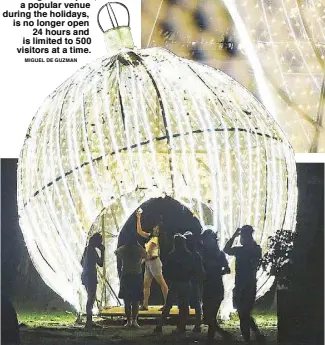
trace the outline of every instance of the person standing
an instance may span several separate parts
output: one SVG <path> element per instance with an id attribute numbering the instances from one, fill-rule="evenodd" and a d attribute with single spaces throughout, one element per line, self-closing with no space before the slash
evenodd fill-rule
<path id="1" fill-rule="evenodd" d="M 233 292 L 233 300 L 234 308 L 237 309 L 240 321 L 240 327 L 243 338 L 246 343 L 250 342 L 250 329 L 252 329 L 255 334 L 258 341 L 263 341 L 264 337 L 260 332 L 251 314 L 255 302 L 256 294 L 256 275 L 259 262 L 261 258 L 261 249 L 259 245 L 257 245 L 253 237 L 254 230 L 251 225 L 246 225 L 238 229 L 225 245 L 224 252 L 229 255 L 235 256 L 236 260 L 235 277 L 235 286 Z M 240 242 L 241 246 L 237 246 L 233 247 L 234 239 L 240 235 Z"/>
<path id="2" fill-rule="evenodd" d="M 203 296 L 202 294 L 204 322 L 208 325 L 208 344 L 213 341 L 216 331 L 222 335 L 226 340 L 230 340 L 230 333 L 221 328 L 217 320 L 217 316 L 222 302 L 224 298 L 224 288 L 222 276 L 230 273 L 229 265 L 224 253 L 220 250 L 216 233 L 210 229 L 206 229 L 201 236 L 202 240 L 201 252 L 205 274 L 203 282 Z"/>
<path id="3" fill-rule="evenodd" d="M 105 247 L 102 243 L 102 237 L 99 233 L 95 233 L 90 239 L 88 245 L 85 249 L 81 262 L 83 269 L 81 278 L 82 282 L 86 289 L 87 293 L 87 297 L 86 311 L 87 319 L 85 327 L 87 328 L 91 328 L 95 325 L 92 322 L 92 310 L 94 302 L 95 302 L 97 286 L 97 270 L 96 265 L 103 267 Z M 97 247 L 101 253 L 99 256 L 96 250 Z"/>
<path id="4" fill-rule="evenodd" d="M 168 291 L 168 287 L 163 276 L 162 271 L 162 263 L 160 259 L 160 248 L 159 243 L 160 229 L 158 224 L 153 229 L 151 234 L 146 232 L 142 230 L 141 220 L 142 210 L 140 209 L 136 211 L 137 221 L 137 233 L 148 240 L 145 245 L 147 256 L 145 262 L 144 285 L 144 296 L 143 303 L 140 310 L 148 310 L 148 306 L 152 281 L 153 279 L 157 282 L 161 289 L 163 295 L 164 301 L 165 306 L 166 302 Z"/>
<path id="5" fill-rule="evenodd" d="M 119 247 L 115 252 L 116 256 L 121 259 L 122 263 L 120 278 L 120 289 L 118 297 L 124 300 L 125 312 L 127 319 L 126 327 L 131 327 L 140 328 L 137 320 L 139 309 L 139 304 L 143 299 L 143 287 L 142 266 L 142 262 L 146 257 L 146 250 L 138 243 L 130 238 L 124 245 Z"/>
<path id="6" fill-rule="evenodd" d="M 189 310 L 189 306 L 191 290 L 191 281 L 194 272 L 193 265 L 193 258 L 191 252 L 187 249 L 185 236 L 178 233 L 174 235 L 174 249 L 169 254 L 166 261 L 166 270 L 170 282 L 170 286 L 167 297 L 167 300 L 163 309 L 161 317 L 154 331 L 156 333 L 161 333 L 166 320 L 169 315 L 172 304 L 175 299 L 177 301 L 179 312 L 179 322 L 177 328 L 178 332 L 185 333 Z"/>
<path id="7" fill-rule="evenodd" d="M 191 288 L 190 307 L 195 309 L 195 325 L 192 332 L 201 333 L 202 313 L 202 306 L 201 308 L 202 300 L 202 285 L 205 272 L 204 271 L 202 258 L 197 249 L 196 241 L 191 231 L 188 231 L 183 234 L 186 238 L 186 243 L 187 247 L 191 253 L 193 258 L 194 269 L 194 273 L 191 282 Z"/>

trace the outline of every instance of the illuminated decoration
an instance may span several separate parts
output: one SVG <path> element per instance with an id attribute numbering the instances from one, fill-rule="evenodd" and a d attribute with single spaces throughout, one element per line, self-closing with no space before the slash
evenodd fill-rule
<path id="1" fill-rule="evenodd" d="M 30 125 L 20 157 L 18 171 L 18 203 L 21 228 L 33 263 L 46 283 L 79 311 L 85 308 L 86 294 L 81 282 L 81 258 L 88 238 L 94 231 L 102 231 L 106 247 L 104 270 L 99 270 L 98 307 L 117 305 L 118 279 L 114 252 L 119 232 L 130 215 L 144 202 L 152 198 L 168 195 L 187 207 L 199 220 L 203 227 L 212 226 L 218 233 L 222 247 L 238 226 L 249 224 L 254 225 L 256 241 L 265 249 L 267 240 L 277 229 L 295 229 L 297 196 L 295 163 L 292 148 L 277 124 L 262 105 L 241 85 L 220 71 L 179 57 L 164 49 L 154 48 L 140 50 L 133 47 L 129 27 L 114 27 L 104 33 L 109 53 L 79 70 L 47 97 Z M 258 296 L 262 296 L 273 284 L 267 272 L 259 271 L 258 276 Z M 226 277 L 226 300 L 223 305 L 223 316 L 230 312 L 233 274 Z"/>
<path id="2" fill-rule="evenodd" d="M 325 87 L 324 83 L 325 75 L 325 2 L 320 0 L 278 0 L 274 1 L 256 0 L 249 0 L 237 2 L 230 0 L 223 0 L 232 17 L 244 50 L 247 55 L 253 69 L 262 101 L 275 117 L 290 140 L 295 152 L 325 152 L 325 133 L 324 128 L 325 106 Z"/>

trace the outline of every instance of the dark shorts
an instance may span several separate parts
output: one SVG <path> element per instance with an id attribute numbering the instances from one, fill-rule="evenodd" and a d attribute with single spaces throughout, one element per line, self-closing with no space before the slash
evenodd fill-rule
<path id="1" fill-rule="evenodd" d="M 251 311 L 253 308 L 255 302 L 256 294 L 256 285 L 247 285 L 245 286 L 236 286 L 233 290 L 233 304 L 234 308 L 238 310 Z"/>
<path id="2" fill-rule="evenodd" d="M 97 277 L 95 276 L 88 276 L 84 274 L 83 273 L 81 277 L 82 283 L 85 287 L 87 292 L 90 291 L 96 291 L 97 285 Z"/>
<path id="3" fill-rule="evenodd" d="M 126 275 L 122 275 L 120 281 L 120 288 L 118 296 L 120 299 L 124 299 L 126 301 L 138 302 L 142 302 L 143 298 L 143 278 L 142 274 L 128 274 Z"/>

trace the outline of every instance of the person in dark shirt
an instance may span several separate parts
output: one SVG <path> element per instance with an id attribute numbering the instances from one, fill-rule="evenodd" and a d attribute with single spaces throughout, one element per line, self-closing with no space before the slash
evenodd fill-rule
<path id="1" fill-rule="evenodd" d="M 186 238 L 187 242 L 186 241 L 187 247 L 191 253 L 193 258 L 194 268 L 193 277 L 191 280 L 191 286 L 190 307 L 195 310 L 195 325 L 192 332 L 201 333 L 202 313 L 202 306 L 201 308 L 202 300 L 202 284 L 204 276 L 204 271 L 202 258 L 197 249 L 196 241 L 194 237 L 192 232 L 188 231 L 183 234 Z"/>
<path id="2" fill-rule="evenodd" d="M 201 236 L 202 239 L 201 252 L 205 274 L 203 282 L 203 296 L 202 294 L 204 322 L 208 325 L 208 344 L 213 341 L 216 331 L 222 335 L 227 341 L 231 335 L 220 327 L 217 321 L 217 317 L 221 303 L 224 297 L 224 289 L 222 276 L 231 272 L 226 258 L 224 252 L 220 251 L 217 236 L 211 229 L 206 229 Z"/>
<path id="3" fill-rule="evenodd" d="M 169 315 L 170 310 L 172 306 L 172 301 L 177 300 L 179 312 L 179 323 L 177 329 L 178 332 L 185 333 L 186 329 L 186 324 L 189 312 L 189 302 L 191 290 L 191 280 L 193 277 L 193 258 L 191 252 L 187 249 L 185 236 L 180 234 L 175 234 L 174 239 L 174 249 L 169 254 L 166 261 L 166 266 L 167 278 L 169 278 L 170 286 L 168 293 L 166 302 L 162 312 L 162 314 L 158 324 L 153 332 L 160 333 L 166 320 Z"/>
<path id="4" fill-rule="evenodd" d="M 238 312 L 241 332 L 245 342 L 250 342 L 250 329 L 252 329 L 256 335 L 257 340 L 261 341 L 265 338 L 260 332 L 251 314 L 255 302 L 256 294 L 256 275 L 259 262 L 261 258 L 261 247 L 254 242 L 253 233 L 254 231 L 251 225 L 246 225 L 237 230 L 227 243 L 224 249 L 225 253 L 236 257 L 235 280 L 235 287 L 233 291 L 233 303 Z M 237 246 L 233 247 L 234 239 L 240 235 L 241 246 Z"/>
<path id="5" fill-rule="evenodd" d="M 142 266 L 142 262 L 146 257 L 146 250 L 137 242 L 129 241 L 124 245 L 119 247 L 115 252 L 116 256 L 121 259 L 122 263 L 120 278 L 120 289 L 118 297 L 124 299 L 125 312 L 127 319 L 126 327 L 132 327 L 139 328 L 137 320 L 139 309 L 139 305 L 143 298 L 143 287 Z"/>
<path id="6" fill-rule="evenodd" d="M 92 310 L 94 302 L 95 302 L 97 286 L 97 270 L 96 265 L 103 267 L 105 246 L 102 243 L 102 237 L 98 232 L 90 238 L 88 246 L 86 246 L 81 262 L 83 269 L 81 278 L 82 282 L 86 289 L 88 297 L 86 307 L 86 316 L 87 314 L 86 328 L 91 328 L 95 325 L 92 322 Z M 96 250 L 97 247 L 101 253 L 99 256 Z"/>

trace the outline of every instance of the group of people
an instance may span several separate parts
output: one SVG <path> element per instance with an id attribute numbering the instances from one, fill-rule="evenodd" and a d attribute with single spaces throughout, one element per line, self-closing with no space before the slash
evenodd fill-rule
<path id="1" fill-rule="evenodd" d="M 125 327 L 140 327 L 137 321 L 139 310 L 148 310 L 148 305 L 151 285 L 153 278 L 159 284 L 164 298 L 164 304 L 161 310 L 161 315 L 154 330 L 155 334 L 161 332 L 172 307 L 176 301 L 179 311 L 179 320 L 176 331 L 184 334 L 189 314 L 189 306 L 195 310 L 195 319 L 194 332 L 201 332 L 201 323 L 208 324 L 208 342 L 213 340 L 217 330 L 224 338 L 228 339 L 232 336 L 220 327 L 217 320 L 218 312 L 224 296 L 223 275 L 231 273 L 225 253 L 236 258 L 235 279 L 235 286 L 233 292 L 233 303 L 238 312 L 241 332 L 245 342 L 250 342 L 250 330 L 255 332 L 257 340 L 264 340 L 264 336 L 260 332 L 251 314 L 254 305 L 256 294 L 256 274 L 259 261 L 261 257 L 261 247 L 254 242 L 253 234 L 254 230 L 250 225 L 246 225 L 236 231 L 226 244 L 223 251 L 219 248 L 216 233 L 209 229 L 204 231 L 200 236 L 199 241 L 189 230 L 183 234 L 179 233 L 174 235 L 174 246 L 164 262 L 164 268 L 160 259 L 160 230 L 159 225 L 155 226 L 150 233 L 143 231 L 141 223 L 142 209 L 136 211 L 137 223 L 137 234 L 147 240 L 144 248 L 132 237 L 114 252 L 122 262 L 122 266 L 120 274 L 120 289 L 118 297 L 124 300 L 125 312 L 127 320 Z M 95 298 L 96 293 L 97 277 L 88 273 L 97 265 L 103 266 L 104 249 L 100 235 L 96 234 L 90 239 L 88 247 L 92 246 L 93 250 L 87 250 L 87 258 L 83 259 L 84 268 L 82 276 L 82 280 L 88 292 L 86 327 L 92 327 L 92 316 L 91 311 Z M 235 239 L 240 236 L 240 246 L 233 246 Z M 96 247 L 102 251 L 100 257 L 96 251 Z M 143 263 L 145 265 L 144 278 L 142 268 Z"/>

